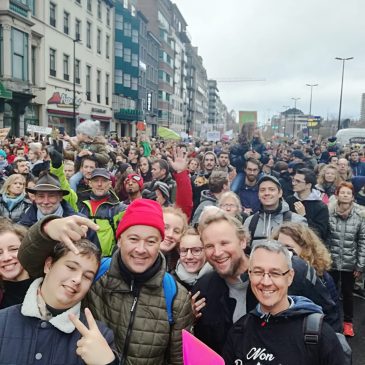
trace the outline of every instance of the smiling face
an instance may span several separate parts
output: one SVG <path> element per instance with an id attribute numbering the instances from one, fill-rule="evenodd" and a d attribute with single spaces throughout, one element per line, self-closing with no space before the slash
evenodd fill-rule
<path id="1" fill-rule="evenodd" d="M 5 232 L 0 234 L 0 276 L 2 280 L 9 281 L 19 281 L 27 279 L 29 277 L 27 273 L 24 269 L 19 262 L 17 258 L 18 250 L 21 243 L 20 239 L 15 233 L 11 232 Z"/>
<path id="2" fill-rule="evenodd" d="M 161 251 L 165 253 L 173 250 L 177 245 L 179 243 L 184 230 L 184 223 L 183 219 L 179 216 L 172 213 L 164 213 L 163 215 L 165 227 L 165 237 L 161 244 L 161 248 L 160 246 Z"/>
<path id="3" fill-rule="evenodd" d="M 288 288 L 292 283 L 294 275 L 294 270 L 289 270 L 284 253 L 271 252 L 263 248 L 259 248 L 251 254 L 249 271 L 251 288 L 261 306 L 261 310 L 266 313 L 270 313 L 274 315 L 283 311 L 289 307 L 288 296 L 287 297 Z M 260 275 L 252 275 L 256 271 L 265 273 L 264 276 Z M 271 279 L 267 273 L 272 273 Z M 284 276 L 280 274 L 287 272 Z"/>
<path id="4" fill-rule="evenodd" d="M 123 262 L 132 273 L 143 273 L 154 264 L 159 254 L 161 238 L 160 232 L 154 227 L 142 225 L 136 225 L 130 227 L 122 233 L 118 241 L 121 257 Z"/>
<path id="5" fill-rule="evenodd" d="M 246 241 L 239 238 L 236 232 L 236 228 L 227 221 L 223 220 L 221 221 L 213 222 L 206 227 L 201 234 L 201 238 L 203 242 L 207 260 L 214 268 L 220 276 L 230 281 L 235 282 L 237 281 L 237 277 L 240 273 L 240 270 L 243 264 L 244 256 L 244 250 L 246 246 Z"/>
<path id="6" fill-rule="evenodd" d="M 90 185 L 92 191 L 95 195 L 96 196 L 100 197 L 106 195 L 111 187 L 111 182 L 110 180 L 100 176 L 97 176 L 89 180 L 89 187 Z"/>
<path id="7" fill-rule="evenodd" d="M 62 201 L 63 197 L 62 193 L 54 191 L 55 192 L 49 192 L 37 191 L 35 194 L 35 202 L 37 206 L 37 207 L 41 212 L 44 215 L 48 215 L 54 213 L 58 208 Z"/>
<path id="8" fill-rule="evenodd" d="M 328 183 L 332 183 L 335 182 L 336 178 L 336 170 L 328 167 L 325 172 L 324 175 L 324 181 Z"/>
<path id="9" fill-rule="evenodd" d="M 76 255 L 71 252 L 69 252 L 53 263 L 51 257 L 47 258 L 44 268 L 45 277 L 41 287 L 41 293 L 45 303 L 56 309 L 67 309 L 72 307 L 82 300 L 90 288 L 98 268 L 98 263 L 96 257 L 92 255 Z"/>
<path id="10" fill-rule="evenodd" d="M 279 204 L 279 200 L 282 196 L 282 191 L 274 182 L 270 181 L 265 181 L 260 184 L 258 196 L 261 203 L 267 210 L 273 210 L 277 208 Z"/>
<path id="11" fill-rule="evenodd" d="M 204 249 L 199 235 L 195 235 L 187 234 L 181 238 L 179 249 L 180 255 L 180 261 L 183 266 L 188 273 L 198 273 L 205 263 L 206 259 Z"/>

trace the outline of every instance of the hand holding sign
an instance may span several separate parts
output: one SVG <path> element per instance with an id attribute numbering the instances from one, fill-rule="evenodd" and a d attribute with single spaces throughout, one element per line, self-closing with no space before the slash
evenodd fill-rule
<path id="1" fill-rule="evenodd" d="M 103 365 L 111 363 L 115 359 L 115 355 L 109 346 L 107 342 L 99 330 L 95 320 L 92 315 L 89 309 L 87 307 L 85 310 L 85 315 L 87 320 L 88 328 L 73 314 L 68 315 L 70 319 L 82 336 L 80 340 L 77 343 L 77 347 L 76 352 L 82 359 L 87 365 Z"/>

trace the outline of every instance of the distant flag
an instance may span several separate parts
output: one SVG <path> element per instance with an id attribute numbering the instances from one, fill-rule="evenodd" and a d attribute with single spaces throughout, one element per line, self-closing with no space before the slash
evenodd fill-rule
<path id="1" fill-rule="evenodd" d="M 183 355 L 184 365 L 225 365 L 223 358 L 210 348 L 186 330 L 183 330 L 182 333 L 183 351 Z"/>

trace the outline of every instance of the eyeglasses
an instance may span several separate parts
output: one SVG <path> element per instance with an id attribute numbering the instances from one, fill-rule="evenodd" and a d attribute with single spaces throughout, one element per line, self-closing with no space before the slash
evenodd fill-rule
<path id="1" fill-rule="evenodd" d="M 193 256 L 200 256 L 203 250 L 203 248 L 201 247 L 191 247 L 193 248 L 181 249 L 179 250 L 180 256 L 183 257 L 187 256 L 188 252 L 190 251 Z"/>
<path id="2" fill-rule="evenodd" d="M 228 209 L 237 208 L 237 205 L 235 204 L 224 204 L 220 206 L 220 207 L 224 209 Z"/>
<path id="3" fill-rule="evenodd" d="M 274 271 L 266 272 L 262 270 L 249 270 L 249 273 L 251 277 L 251 279 L 258 281 L 262 280 L 265 276 L 266 275 L 273 281 L 278 280 L 283 277 L 290 272 L 290 269 L 286 270 L 288 271 L 282 272 L 278 271 Z"/>
<path id="4" fill-rule="evenodd" d="M 301 180 L 294 178 L 292 178 L 292 184 L 295 184 L 306 183 L 306 181 Z"/>

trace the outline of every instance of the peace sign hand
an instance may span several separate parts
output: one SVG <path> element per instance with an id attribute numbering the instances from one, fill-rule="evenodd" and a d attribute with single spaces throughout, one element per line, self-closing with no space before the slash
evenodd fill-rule
<path id="1" fill-rule="evenodd" d="M 68 315 L 70 319 L 82 336 L 80 340 L 77 343 L 77 347 L 76 352 L 82 359 L 87 365 L 105 365 L 110 363 L 114 361 L 115 357 L 114 353 L 109 346 L 106 340 L 100 332 L 95 320 L 92 315 L 89 309 L 87 307 L 85 310 L 85 315 L 87 320 L 88 328 L 73 314 Z"/>

